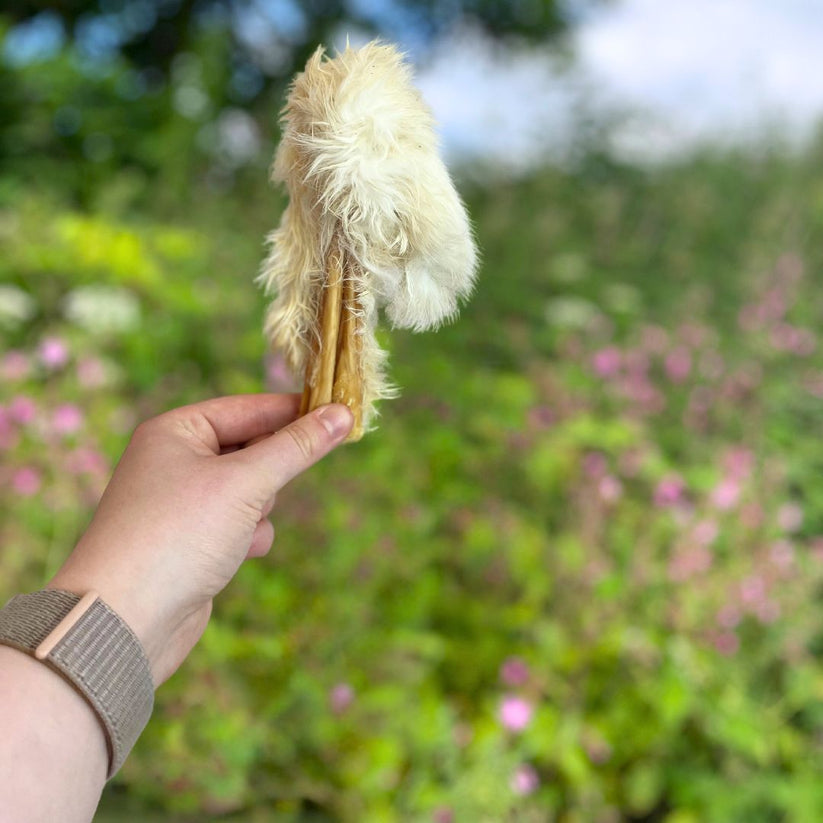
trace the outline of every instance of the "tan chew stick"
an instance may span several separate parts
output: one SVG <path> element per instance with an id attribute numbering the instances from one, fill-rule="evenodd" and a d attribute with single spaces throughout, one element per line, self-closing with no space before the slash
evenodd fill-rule
<path id="1" fill-rule="evenodd" d="M 272 170 L 272 179 L 286 184 L 290 201 L 276 230 L 269 236 L 270 250 L 259 279 L 274 298 L 267 313 L 265 329 L 273 347 L 283 351 L 292 370 L 304 378 L 302 413 L 329 402 L 345 403 L 352 411 L 356 422 L 348 439 L 357 440 L 373 426 L 376 401 L 397 394 L 385 375 L 386 353 L 378 345 L 375 332 L 381 307 L 392 325 L 417 331 L 434 328 L 456 315 L 460 301 L 470 295 L 478 260 L 467 216 L 439 155 L 432 116 L 413 84 L 411 70 L 394 46 L 373 42 L 358 50 L 349 49 L 329 60 L 319 48 L 292 84 L 283 116 L 283 133 Z"/>
<path id="2" fill-rule="evenodd" d="M 336 363 L 337 344 L 341 320 L 342 306 L 342 289 L 343 273 L 339 249 L 334 249 L 328 256 L 324 283 L 320 305 L 320 315 L 316 325 L 320 331 L 320 336 L 307 361 L 306 369 L 307 405 L 301 412 L 305 413 L 325 404 L 331 403 Z"/>
<path id="3" fill-rule="evenodd" d="M 355 290 L 355 281 L 349 270 L 343 281 L 343 312 L 337 350 L 337 368 L 333 396 L 334 402 L 343 403 L 353 409 L 363 409 L 364 401 L 362 396 L 363 378 L 360 372 L 362 332 L 358 327 L 361 311 Z M 359 439 L 363 432 L 362 413 L 356 417 L 352 435 L 352 439 Z"/>
<path id="4" fill-rule="evenodd" d="M 301 407 L 301 415 L 332 402 L 345 404 L 351 409 L 355 419 L 349 440 L 359 440 L 363 433 L 363 405 L 357 389 L 363 384 L 358 373 L 357 300 L 350 271 L 346 270 L 345 255 L 335 246 L 327 257 L 326 276 L 317 324 L 322 333 L 307 358 Z"/>

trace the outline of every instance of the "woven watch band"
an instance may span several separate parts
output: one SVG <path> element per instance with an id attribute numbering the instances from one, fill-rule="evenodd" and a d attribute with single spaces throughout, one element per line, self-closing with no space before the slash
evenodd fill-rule
<path id="1" fill-rule="evenodd" d="M 109 778 L 117 772 L 147 723 L 153 709 L 154 689 L 149 664 L 138 639 L 124 621 L 98 597 L 44 657 L 43 662 L 61 674 L 91 705 L 103 726 L 109 749 Z M 14 596 L 0 612 L 0 643 L 34 655 L 43 642 L 81 600 L 79 595 L 65 591 L 45 589 L 34 593 Z"/>

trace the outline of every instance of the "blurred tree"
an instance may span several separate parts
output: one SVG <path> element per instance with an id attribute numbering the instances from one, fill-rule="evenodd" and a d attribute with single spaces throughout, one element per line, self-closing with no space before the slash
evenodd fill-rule
<path id="1" fill-rule="evenodd" d="M 566 30 L 574 18 L 571 9 L 594 5 L 604 0 L 583 0 L 577 3 L 551 0 L 385 0 L 376 3 L 363 0 L 143 0 L 60 0 L 51 3 L 40 0 L 7 0 L 2 11 L 11 24 L 23 23 L 44 14 L 58 18 L 68 35 L 82 50 L 98 56 L 103 52 L 122 54 L 134 67 L 168 79 L 176 55 L 188 50 L 204 25 L 224 30 L 230 43 L 231 70 L 221 102 L 248 104 L 271 85 L 291 76 L 305 61 L 318 43 L 328 43 L 344 23 L 368 34 L 396 35 L 423 48 L 444 32 L 464 21 L 474 25 L 496 38 L 515 36 L 538 42 Z"/>
<path id="2" fill-rule="evenodd" d="M 28 185 L 42 183 L 65 192 L 78 203 L 89 205 L 116 175 L 122 182 L 122 203 L 141 197 L 177 199 L 191 195 L 191 182 L 204 178 L 221 186 L 232 184 L 241 168 L 266 163 L 270 152 L 261 150 L 276 140 L 277 117 L 286 83 L 320 43 L 339 42 L 340 33 L 350 32 L 353 38 L 380 36 L 399 42 L 419 61 L 442 34 L 466 24 L 496 39 L 539 44 L 564 33 L 588 9 L 606 0 L 254 0 L 6 0 L 0 13 L 0 171 Z"/>

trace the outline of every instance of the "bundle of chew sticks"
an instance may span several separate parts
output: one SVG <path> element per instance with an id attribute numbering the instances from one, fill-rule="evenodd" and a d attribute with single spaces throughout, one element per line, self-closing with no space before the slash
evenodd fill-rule
<path id="1" fill-rule="evenodd" d="M 413 84 L 411 71 L 396 48 L 375 41 L 358 50 L 349 48 L 331 60 L 319 48 L 293 82 L 283 114 L 283 133 L 272 170 L 272 180 L 285 183 L 290 198 L 279 227 L 269 236 L 270 250 L 259 279 L 274 298 L 267 312 L 265 330 L 274 348 L 283 351 L 292 370 L 305 377 L 301 414 L 330 402 L 345 403 L 352 411 L 356 422 L 348 440 L 359 440 L 373 423 L 375 401 L 395 394 L 385 374 L 386 356 L 374 336 L 380 308 L 394 326 L 419 331 L 434 328 L 456 315 L 460 300 L 468 296 L 474 284 L 477 254 L 465 210 L 440 158 L 432 115 Z"/>

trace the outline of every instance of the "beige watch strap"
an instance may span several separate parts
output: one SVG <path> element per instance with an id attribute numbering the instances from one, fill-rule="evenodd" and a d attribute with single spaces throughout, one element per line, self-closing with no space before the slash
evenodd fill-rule
<path id="1" fill-rule="evenodd" d="M 34 593 L 14 596 L 0 612 L 0 642 L 35 656 L 64 677 L 91 705 L 104 728 L 109 750 L 109 778 L 117 772 L 147 723 L 153 708 L 154 686 L 148 661 L 137 637 L 123 620 L 92 592 L 83 598 L 71 592 L 45 589 Z"/>

